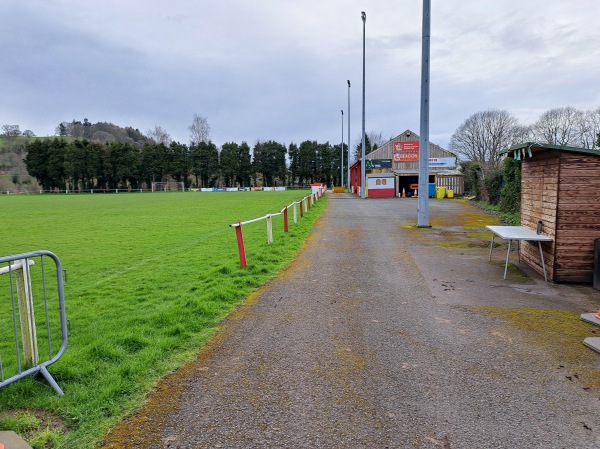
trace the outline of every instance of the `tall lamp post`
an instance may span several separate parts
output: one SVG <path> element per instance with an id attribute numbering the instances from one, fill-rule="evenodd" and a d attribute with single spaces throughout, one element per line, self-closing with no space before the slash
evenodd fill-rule
<path id="1" fill-rule="evenodd" d="M 348 88 L 348 139 L 348 143 L 347 166 L 347 177 L 348 191 L 351 191 L 351 184 L 350 161 L 350 108 L 350 89 L 351 85 L 350 80 L 347 80 Z"/>
<path id="2" fill-rule="evenodd" d="M 343 156 L 344 152 L 343 150 L 344 144 L 344 116 L 343 109 L 341 110 L 342 124 L 342 130 L 341 151 L 341 185 L 343 188 L 344 184 L 344 160 Z"/>
<path id="3" fill-rule="evenodd" d="M 421 90 L 420 137 L 419 164 L 419 178 L 418 182 L 419 186 L 418 211 L 418 227 L 429 227 L 429 199 L 428 195 L 429 171 L 429 97 L 430 91 L 429 87 L 430 81 L 430 22 L 431 0 L 423 0 L 423 19 L 422 42 L 422 67 Z"/>
<path id="4" fill-rule="evenodd" d="M 361 162 L 361 198 L 364 199 L 365 197 L 366 184 L 365 157 L 365 91 L 365 35 L 366 13 L 363 11 L 361 15 L 363 23 L 363 75 L 362 98 L 362 139 Z"/>

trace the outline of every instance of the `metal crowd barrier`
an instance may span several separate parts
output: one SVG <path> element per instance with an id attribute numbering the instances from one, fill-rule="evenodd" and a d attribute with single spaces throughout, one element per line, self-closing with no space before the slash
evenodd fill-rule
<path id="1" fill-rule="evenodd" d="M 64 393 L 50 374 L 47 368 L 62 356 L 67 346 L 68 328 L 65 307 L 63 272 L 60 260 L 53 252 L 40 250 L 22 254 L 0 257 L 0 388 L 32 374 L 41 374 L 58 394 L 63 395 Z M 62 342 L 56 353 L 53 344 L 59 337 Z M 51 267 L 46 267 L 49 259 L 54 262 L 54 275 Z"/>

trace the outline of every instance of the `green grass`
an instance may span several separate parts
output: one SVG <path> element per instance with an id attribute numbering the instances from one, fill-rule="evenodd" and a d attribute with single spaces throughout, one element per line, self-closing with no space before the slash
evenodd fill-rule
<path id="1" fill-rule="evenodd" d="M 500 219 L 504 223 L 508 225 L 516 226 L 520 225 L 520 213 L 509 213 L 501 212 L 498 205 L 492 205 L 483 201 L 478 201 L 477 204 L 485 210 L 495 213 Z"/>
<path id="2" fill-rule="evenodd" d="M 274 217 L 274 244 L 266 245 L 266 225 L 264 221 L 246 225 L 243 229 L 249 267 L 240 268 L 234 229 L 229 224 L 277 212 L 290 203 L 307 195 L 307 191 L 283 192 L 179 193 L 92 195 L 0 195 L 0 223 L 4 237 L 0 241 L 0 255 L 9 255 L 45 248 L 57 254 L 68 273 L 68 282 L 65 288 L 67 316 L 71 323 L 71 334 L 66 354 L 48 369 L 66 395 L 60 397 L 44 381 L 28 377 L 0 390 L 0 417 L 21 412 L 51 414 L 53 422 L 63 423 L 59 435 L 50 425 L 42 426 L 30 441 L 48 439 L 47 447 L 93 448 L 110 427 L 137 407 L 159 378 L 191 359 L 212 334 L 216 324 L 252 291 L 273 277 L 288 265 L 303 243 L 326 202 L 321 200 L 294 225 L 290 209 L 290 233 L 284 234 L 282 216 Z M 8 308 L 7 291 L 0 291 L 0 307 Z M 7 314 L 1 314 L 0 325 L 9 326 Z"/>

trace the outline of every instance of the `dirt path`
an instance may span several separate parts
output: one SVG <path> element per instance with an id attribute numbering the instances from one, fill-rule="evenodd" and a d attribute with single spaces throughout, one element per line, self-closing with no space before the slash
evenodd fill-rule
<path id="1" fill-rule="evenodd" d="M 580 344 L 594 329 L 576 319 L 579 313 L 597 310 L 600 293 L 589 288 L 545 284 L 538 275 L 513 269 L 506 281 L 502 279 L 503 265 L 500 251 L 495 262 L 487 262 L 487 235 L 480 230 L 489 218 L 465 202 L 431 201 L 432 229 L 416 229 L 416 200 L 364 200 L 330 197 L 330 204 L 304 251 L 284 274 L 256 293 L 225 322 L 210 343 L 202 350 L 198 359 L 165 379 L 140 411 L 118 425 L 104 442 L 103 448 L 588 448 L 600 447 L 600 357 Z M 478 229 L 465 227 L 480 222 Z"/>

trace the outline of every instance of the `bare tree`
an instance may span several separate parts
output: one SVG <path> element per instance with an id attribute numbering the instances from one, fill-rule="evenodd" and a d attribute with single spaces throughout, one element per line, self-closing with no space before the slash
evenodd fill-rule
<path id="1" fill-rule="evenodd" d="M 28 129 L 23 132 L 22 135 L 26 137 L 34 137 L 36 136 L 34 132 Z"/>
<path id="2" fill-rule="evenodd" d="M 162 143 L 167 146 L 171 143 L 172 140 L 170 134 L 160 126 L 156 124 L 154 130 L 148 130 L 146 134 L 151 139 L 156 143 Z"/>
<path id="3" fill-rule="evenodd" d="M 580 133 L 581 147 L 591 149 L 599 149 L 598 141 L 598 137 L 600 134 L 600 107 L 594 110 L 585 111 L 582 115 L 580 125 L 579 123 Z"/>
<path id="4" fill-rule="evenodd" d="M 115 137 L 111 134 L 107 132 L 103 131 L 96 131 L 91 137 L 92 141 L 106 142 L 112 142 L 116 140 Z"/>
<path id="5" fill-rule="evenodd" d="M 449 149 L 470 161 L 479 162 L 484 170 L 495 170 L 499 167 L 500 159 L 499 151 L 518 143 L 527 135 L 527 128 L 520 125 L 516 117 L 504 110 L 493 109 L 475 113 L 464 122 L 455 132 L 451 138 Z"/>
<path id="6" fill-rule="evenodd" d="M 382 132 L 378 132 L 372 131 L 368 133 L 368 137 L 370 142 L 373 149 L 374 150 L 380 147 L 388 141 L 389 139 L 386 140 L 383 136 Z"/>
<path id="7" fill-rule="evenodd" d="M 201 116 L 195 113 L 192 123 L 188 128 L 190 135 L 190 139 L 191 145 L 196 145 L 202 142 L 208 142 L 210 139 L 210 134 L 211 128 L 206 118 Z"/>
<path id="8" fill-rule="evenodd" d="M 541 143 L 546 143 L 554 145 L 577 146 L 581 144 L 581 131 L 580 126 L 583 119 L 583 112 L 571 107 L 564 107 L 549 110 L 542 114 L 536 123 L 532 127 L 534 132 L 535 140 Z"/>
<path id="9" fill-rule="evenodd" d="M 9 125 L 7 124 L 2 126 L 2 131 L 3 131 L 2 135 L 6 137 L 17 137 L 21 135 L 20 126 L 18 125 Z"/>

